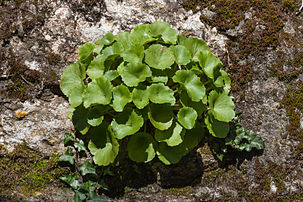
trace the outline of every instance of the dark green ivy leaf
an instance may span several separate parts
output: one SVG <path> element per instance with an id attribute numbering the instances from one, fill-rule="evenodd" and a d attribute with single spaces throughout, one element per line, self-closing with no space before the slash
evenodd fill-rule
<path id="1" fill-rule="evenodd" d="M 72 165 L 74 165 L 75 161 L 75 157 L 73 156 L 72 147 L 69 146 L 66 152 L 64 153 L 66 154 L 61 155 L 58 160 L 60 162 L 68 162 Z"/>
<path id="2" fill-rule="evenodd" d="M 65 133 L 64 136 L 64 146 L 73 145 L 74 140 L 74 136 L 73 135 L 69 133 Z"/>
<path id="3" fill-rule="evenodd" d="M 96 176 L 97 175 L 96 170 L 96 166 L 95 166 L 92 164 L 87 160 L 79 167 L 79 171 L 80 170 L 82 176 L 84 176 L 88 174 Z"/>

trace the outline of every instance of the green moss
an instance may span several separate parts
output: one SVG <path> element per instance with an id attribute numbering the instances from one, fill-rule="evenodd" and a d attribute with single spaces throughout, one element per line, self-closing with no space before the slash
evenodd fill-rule
<path id="1" fill-rule="evenodd" d="M 61 183 L 58 179 L 58 177 L 70 172 L 69 168 L 65 167 L 58 167 L 57 160 L 60 156 L 56 154 L 46 157 L 31 149 L 24 143 L 15 147 L 14 151 L 9 153 L 5 150 L 3 146 L 0 147 L 1 150 L 0 155 L 0 196 L 14 196 L 14 192 L 18 192 L 23 194 L 28 197 L 29 196 L 34 196 L 36 192 L 46 189 L 45 188 L 48 184 L 57 185 L 61 185 Z"/>
<path id="2" fill-rule="evenodd" d="M 190 186 L 186 186 L 188 187 L 176 188 L 171 188 L 164 191 L 164 194 L 168 195 L 181 196 L 185 196 L 189 199 L 192 199 L 193 198 L 192 191 L 192 187 Z"/>

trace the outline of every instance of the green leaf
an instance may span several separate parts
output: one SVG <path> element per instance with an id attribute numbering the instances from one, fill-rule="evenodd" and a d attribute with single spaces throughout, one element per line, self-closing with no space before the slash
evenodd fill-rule
<path id="1" fill-rule="evenodd" d="M 87 122 L 92 126 L 97 126 L 101 124 L 104 118 L 103 114 L 110 108 L 108 106 L 98 105 L 97 105 L 95 106 L 89 110 L 88 114 L 88 118 Z"/>
<path id="2" fill-rule="evenodd" d="M 214 137 L 221 138 L 225 138 L 230 130 L 229 123 L 225 122 L 219 121 L 213 116 L 211 112 L 208 112 L 206 117 L 205 119 L 205 123 L 209 131 Z"/>
<path id="3" fill-rule="evenodd" d="M 138 109 L 143 109 L 147 104 L 148 106 L 149 100 L 149 90 L 145 87 L 145 88 L 141 89 L 143 88 L 134 88 L 132 92 L 132 100 L 135 105 Z"/>
<path id="4" fill-rule="evenodd" d="M 79 191 L 75 191 L 75 196 L 74 194 L 73 202 L 82 202 L 86 199 L 86 195 L 82 193 Z"/>
<path id="5" fill-rule="evenodd" d="M 197 102 L 193 102 L 190 98 L 185 90 L 182 90 L 180 94 L 180 100 L 182 105 L 184 106 L 193 108 L 197 113 L 198 117 L 201 117 L 206 110 L 207 110 L 207 106 L 206 105 L 202 103 L 202 101 Z"/>
<path id="6" fill-rule="evenodd" d="M 193 108 L 189 107 L 184 107 L 180 109 L 177 115 L 178 120 L 184 128 L 188 129 L 192 129 L 194 127 L 195 123 L 196 120 L 198 116 L 196 111 Z"/>
<path id="7" fill-rule="evenodd" d="M 85 153 L 86 149 L 86 148 L 84 144 L 83 140 L 79 140 L 79 141 L 74 142 L 74 146 L 77 151 L 79 152 L 84 151 Z"/>
<path id="8" fill-rule="evenodd" d="M 116 39 L 114 35 L 110 32 L 108 33 L 101 38 L 102 39 L 97 40 L 96 45 L 104 46 L 107 45 L 111 45 L 115 40 Z"/>
<path id="9" fill-rule="evenodd" d="M 151 79 L 150 77 L 148 80 L 150 82 L 157 83 L 159 82 L 164 83 L 168 82 L 168 77 L 165 71 L 156 69 L 151 69 L 152 73 Z"/>
<path id="10" fill-rule="evenodd" d="M 79 167 L 79 170 L 82 176 L 88 175 L 92 175 L 97 176 L 96 170 L 96 166 L 95 166 L 92 164 L 87 160 Z"/>
<path id="11" fill-rule="evenodd" d="M 143 118 L 135 112 L 136 111 L 129 108 L 126 108 L 123 112 L 118 115 L 118 117 L 114 118 L 112 122 L 111 121 L 111 125 L 116 137 L 119 139 L 123 139 L 125 137 L 129 135 L 132 135 L 139 131 L 139 129 L 143 126 L 144 122 Z"/>
<path id="12" fill-rule="evenodd" d="M 204 51 L 203 51 L 198 55 L 199 63 L 203 70 L 206 75 L 213 80 L 215 79 L 215 75 L 219 73 L 220 67 L 223 65 L 221 61 L 216 57 L 212 55 L 212 53 L 208 50 Z"/>
<path id="13" fill-rule="evenodd" d="M 100 166 L 106 166 L 114 162 L 115 159 L 118 154 L 119 150 L 119 146 L 118 142 L 114 136 L 112 131 L 111 128 L 108 123 L 104 122 L 100 125 L 100 126 L 92 128 L 89 132 L 91 136 L 91 140 L 89 142 L 88 147 L 91 153 L 94 155 L 93 159 L 96 164 Z"/>
<path id="14" fill-rule="evenodd" d="M 149 42 L 156 40 L 151 35 L 148 25 L 139 25 L 135 27 L 134 28 L 130 33 L 130 38 L 133 44 L 143 45 Z"/>
<path id="15" fill-rule="evenodd" d="M 189 96 L 194 102 L 198 102 L 203 99 L 206 95 L 206 90 L 204 86 L 200 80 L 195 74 L 195 73 L 190 70 L 178 70 L 173 78 L 173 81 L 182 84 L 186 90 Z"/>
<path id="16" fill-rule="evenodd" d="M 69 103 L 70 103 L 72 107 L 76 107 L 80 105 L 82 102 L 82 95 L 84 91 L 85 88 L 83 80 L 86 77 L 85 68 L 83 67 L 78 63 L 75 64 L 69 65 L 64 71 L 62 77 L 61 76 L 60 88 L 63 93 L 69 98 Z"/>
<path id="17" fill-rule="evenodd" d="M 168 146 L 176 146 L 182 143 L 183 141 L 182 137 L 184 136 L 185 132 L 185 131 L 181 125 L 176 122 L 174 122 L 171 127 L 167 130 L 160 130 L 156 129 L 155 132 L 155 139 L 159 142 L 166 142 Z"/>
<path id="18" fill-rule="evenodd" d="M 75 157 L 73 156 L 72 147 L 69 146 L 66 152 L 64 153 L 66 154 L 61 155 L 58 160 L 60 162 L 68 162 L 72 165 L 74 165 L 75 161 Z"/>
<path id="19" fill-rule="evenodd" d="M 176 63 L 180 65 L 185 65 L 189 63 L 191 59 L 191 56 L 189 51 L 185 47 L 181 45 L 176 45 L 178 46 L 171 46 L 170 48 L 173 53 L 174 54 Z"/>
<path id="20" fill-rule="evenodd" d="M 113 106 L 114 110 L 118 112 L 122 112 L 126 104 L 132 101 L 131 96 L 131 94 L 128 88 L 122 84 L 121 85 L 114 87 L 113 92 Z"/>
<path id="21" fill-rule="evenodd" d="M 122 54 L 122 56 L 125 62 L 126 61 L 132 63 L 142 63 L 142 62 L 144 55 L 144 49 L 143 45 L 139 45 L 138 44 L 134 45 L 130 46 L 130 47 L 127 51 Z"/>
<path id="22" fill-rule="evenodd" d="M 154 142 L 153 138 L 150 134 L 141 132 L 142 133 L 138 133 L 130 137 L 129 141 L 127 146 L 129 158 L 134 161 L 137 162 L 145 162 L 145 163 L 150 161 L 155 157 Z"/>
<path id="23" fill-rule="evenodd" d="M 189 50 L 190 53 L 193 61 L 195 62 L 199 62 L 199 58 L 198 57 L 200 53 L 200 52 L 204 51 L 209 50 L 209 48 L 205 42 L 203 40 L 195 38 L 186 38 L 180 37 L 178 38 L 179 42 L 179 45 L 182 45 Z"/>
<path id="24" fill-rule="evenodd" d="M 65 176 L 59 177 L 59 178 L 70 186 L 75 190 L 78 190 L 80 186 L 80 182 L 78 180 L 76 176 L 70 175 L 63 175 Z"/>
<path id="25" fill-rule="evenodd" d="M 220 72 L 221 75 L 215 80 L 214 85 L 217 87 L 223 87 L 223 90 L 226 95 L 228 95 L 230 91 L 231 87 L 231 80 L 228 75 L 225 71 L 221 69 Z"/>
<path id="26" fill-rule="evenodd" d="M 84 108 L 83 105 L 79 105 L 81 106 L 76 107 L 74 111 L 73 112 L 72 117 L 72 121 L 75 128 L 78 131 L 83 135 L 87 133 L 89 129 L 89 124 L 87 123 L 88 109 Z"/>
<path id="27" fill-rule="evenodd" d="M 230 122 L 235 117 L 235 113 L 234 110 L 235 106 L 231 98 L 227 95 L 223 93 L 224 94 L 219 94 L 214 90 L 212 91 L 211 91 L 208 98 L 209 106 L 209 107 L 213 114 L 216 120 L 217 119 L 219 121 L 226 122 Z"/>
<path id="28" fill-rule="evenodd" d="M 158 83 L 160 84 L 152 84 L 152 85 L 148 87 L 150 97 L 148 98 L 152 101 L 151 102 L 159 104 L 169 103 L 172 105 L 176 104 L 175 103 L 174 92 L 169 87 L 164 85 L 163 83 Z"/>
<path id="29" fill-rule="evenodd" d="M 118 71 L 116 70 L 111 70 L 107 71 L 104 75 L 104 76 L 107 80 L 112 81 L 118 77 L 119 75 Z"/>
<path id="30" fill-rule="evenodd" d="M 174 64 L 174 59 L 175 59 L 172 51 L 165 46 L 163 46 L 159 44 L 154 44 L 149 47 L 149 48 L 145 50 L 145 62 L 151 67 L 162 70 L 169 68 L 170 68 L 171 65 Z"/>
<path id="31" fill-rule="evenodd" d="M 65 133 L 64 136 L 64 146 L 73 145 L 74 141 L 74 136 L 73 135 L 69 133 Z"/>
<path id="32" fill-rule="evenodd" d="M 244 129 L 244 128 L 241 127 L 236 129 L 236 136 L 232 143 L 232 146 L 240 151 L 246 150 L 245 151 L 249 152 L 254 148 L 258 149 L 259 150 L 263 150 L 264 148 L 264 143 L 261 137 L 253 133 L 253 131 Z"/>
<path id="33" fill-rule="evenodd" d="M 84 67 L 87 67 L 93 59 L 93 51 L 95 47 L 95 44 L 89 43 L 87 43 L 83 45 L 79 48 L 78 55 L 79 53 L 79 59 L 80 63 L 84 65 Z"/>
<path id="34" fill-rule="evenodd" d="M 89 83 L 84 96 L 84 106 L 87 108 L 94 104 L 101 104 L 106 105 L 110 103 L 112 98 L 112 89 L 113 87 L 111 83 L 103 76 L 100 77 L 100 78 L 93 80 Z"/>
<path id="35" fill-rule="evenodd" d="M 96 79 L 100 77 L 104 74 L 105 69 L 104 62 L 106 60 L 107 56 L 105 55 L 98 55 L 89 65 L 87 69 L 87 73 L 91 79 Z"/>
<path id="36" fill-rule="evenodd" d="M 180 147 L 180 145 L 172 147 L 170 147 L 165 143 L 160 143 L 158 147 L 157 152 L 156 152 L 159 159 L 161 161 L 166 165 L 174 164 L 179 162 L 185 154 L 184 148 Z"/>
<path id="37" fill-rule="evenodd" d="M 161 36 L 165 43 L 167 43 L 176 44 L 177 38 L 178 35 L 176 30 L 172 29 L 168 23 L 164 22 L 159 22 L 159 21 L 149 25 L 150 31 L 153 36 Z"/>
<path id="38" fill-rule="evenodd" d="M 166 130 L 170 128 L 173 122 L 173 112 L 171 106 L 167 104 L 151 104 L 149 107 L 148 116 L 151 122 L 154 127 L 160 130 Z"/>
<path id="39" fill-rule="evenodd" d="M 121 44 L 124 49 L 125 50 L 129 49 L 129 48 L 132 44 L 131 40 L 130 39 L 130 33 L 128 32 L 120 32 L 116 37 L 117 42 Z"/>
<path id="40" fill-rule="evenodd" d="M 125 63 L 124 62 L 120 64 L 118 68 L 118 72 L 122 78 L 123 82 L 128 86 L 130 87 L 134 87 L 138 85 L 141 82 L 145 81 L 147 77 L 150 77 L 152 73 L 148 66 L 144 64 L 140 63 L 128 63 L 125 67 Z"/>

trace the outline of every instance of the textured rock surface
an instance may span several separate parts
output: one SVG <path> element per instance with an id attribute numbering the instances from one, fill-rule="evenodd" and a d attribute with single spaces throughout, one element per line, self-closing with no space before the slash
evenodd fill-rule
<path id="1" fill-rule="evenodd" d="M 235 26 L 224 26 L 215 20 L 219 15 L 219 19 L 226 7 L 237 13 L 236 8 L 219 5 L 219 1 L 206 1 L 202 4 L 192 1 L 191 6 L 175 0 L 121 0 L 104 0 L 104 2 L 89 0 L 71 1 L 67 0 L 15 1 L 11 0 L 0 3 L 0 66 L 0 89 L 1 103 L 0 144 L 6 145 L 10 151 L 15 145 L 25 140 L 30 147 L 47 155 L 63 151 L 63 133 L 72 130 L 72 125 L 67 116 L 68 103 L 64 98 L 58 87 L 60 76 L 67 65 L 75 62 L 77 58 L 77 50 L 84 42 L 94 42 L 108 32 L 118 33 L 131 30 L 134 26 L 161 20 L 168 22 L 183 35 L 203 38 L 211 48 L 212 52 L 224 61 L 226 70 L 230 73 L 234 85 L 233 90 L 237 109 L 243 112 L 241 119 L 244 126 L 253 130 L 264 139 L 266 147 L 262 156 L 250 158 L 246 157 L 236 159 L 240 162 L 239 169 L 232 165 L 227 171 L 221 169 L 207 147 L 200 150 L 203 164 L 201 183 L 181 188 L 164 189 L 155 183 L 139 188 L 130 189 L 124 196 L 120 196 L 119 200 L 123 201 L 144 200 L 201 201 L 225 199 L 238 200 L 256 198 L 269 200 L 276 198 L 292 199 L 303 195 L 303 159 L 298 146 L 303 138 L 294 138 L 286 127 L 290 124 L 287 105 L 280 104 L 290 88 L 295 88 L 295 84 L 302 81 L 303 55 L 296 56 L 303 50 L 303 15 L 295 16 L 294 9 L 298 7 L 300 2 L 284 1 L 268 1 L 272 7 L 263 8 L 261 0 L 253 8 L 249 3 L 243 6 L 244 11 L 239 14 L 242 18 L 229 22 Z M 264 31 L 269 29 L 266 20 L 257 15 L 263 9 L 275 9 L 281 26 L 269 34 Z M 247 1 L 233 0 L 240 9 L 242 3 Z M 43 193 L 34 200 L 44 200 Z M 270 36 L 276 39 L 268 38 L 268 45 L 264 38 Z M 21 118 L 18 112 L 27 112 Z M 259 39 L 264 44 L 255 44 Z M 256 41 L 251 40 L 248 36 L 253 36 Z M 303 113 L 298 106 L 297 111 Z M 214 5 L 207 7 L 209 2 Z M 175 172 L 181 172 L 177 167 Z"/>

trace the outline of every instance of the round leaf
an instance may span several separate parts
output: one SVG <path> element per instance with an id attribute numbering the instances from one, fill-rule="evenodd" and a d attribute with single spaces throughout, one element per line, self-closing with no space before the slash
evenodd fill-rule
<path id="1" fill-rule="evenodd" d="M 128 151 L 129 158 L 134 161 L 139 162 L 146 162 L 144 163 L 151 161 L 155 156 L 155 151 L 153 145 L 153 139 L 151 135 L 147 133 L 138 133 L 130 137 L 127 147 Z"/>
<path id="2" fill-rule="evenodd" d="M 184 107 L 180 109 L 177 115 L 178 120 L 181 124 L 181 125 L 187 129 L 192 129 L 194 127 L 195 123 L 196 120 L 198 116 L 196 111 L 192 108 L 188 107 Z"/>
<path id="3" fill-rule="evenodd" d="M 127 51 L 122 54 L 122 56 L 125 62 L 126 61 L 132 63 L 142 63 L 142 60 L 144 56 L 144 49 L 143 45 L 141 45 L 135 44 L 137 45 L 132 45 Z"/>
<path id="4" fill-rule="evenodd" d="M 185 133 L 185 131 L 181 125 L 176 122 L 174 122 L 172 126 L 167 130 L 162 131 L 156 129 L 155 132 L 155 139 L 159 142 L 166 142 L 168 146 L 176 146 L 180 144 L 183 140 L 182 138 Z"/>
<path id="5" fill-rule="evenodd" d="M 190 70 L 178 70 L 173 78 L 173 81 L 182 84 L 185 88 L 189 96 L 194 102 L 198 102 L 204 98 L 205 95 L 206 97 L 206 91 L 205 87 L 200 80 L 195 74 L 195 73 Z"/>
<path id="6" fill-rule="evenodd" d="M 159 159 L 160 160 L 166 165 L 174 164 L 179 162 L 185 154 L 185 152 L 184 148 L 179 145 L 174 147 L 170 147 L 165 143 L 160 143 L 158 147 L 157 152 L 156 152 Z"/>
<path id="7" fill-rule="evenodd" d="M 222 65 L 222 63 L 217 57 L 213 56 L 211 52 L 208 50 L 200 52 L 200 53 L 198 57 L 200 66 L 201 66 L 204 72 L 207 76 L 213 80 L 215 79 L 215 75 L 218 74 L 219 74 L 219 70 Z"/>
<path id="8" fill-rule="evenodd" d="M 172 105 L 176 104 L 175 103 L 174 93 L 169 87 L 164 85 L 165 84 L 159 83 L 161 84 L 153 84 L 148 88 L 150 97 L 148 98 L 152 101 L 151 102 L 159 104 L 169 103 Z"/>
<path id="9" fill-rule="evenodd" d="M 112 89 L 113 87 L 111 83 L 103 76 L 100 77 L 100 78 L 93 80 L 89 83 L 84 96 L 84 106 L 87 108 L 93 104 L 101 104 L 106 105 L 110 103 L 112 98 Z"/>
<path id="10" fill-rule="evenodd" d="M 132 101 L 131 98 L 131 94 L 128 88 L 122 84 L 114 88 L 113 91 L 113 106 L 114 110 L 118 112 L 122 112 L 126 104 Z"/>
<path id="11" fill-rule="evenodd" d="M 214 83 L 216 87 L 223 87 L 224 92 L 227 96 L 229 94 L 231 87 L 231 80 L 228 75 L 224 70 L 220 70 L 220 74 L 221 74 L 215 81 Z"/>
<path id="12" fill-rule="evenodd" d="M 72 107 L 76 107 L 80 105 L 82 102 L 82 95 L 85 89 L 83 81 L 86 75 L 85 70 L 85 68 L 78 63 L 70 65 L 64 70 L 62 77 L 61 78 L 60 88 L 63 93 L 68 97 L 69 97 L 69 103 L 70 103 Z"/>
<path id="13" fill-rule="evenodd" d="M 149 108 L 148 116 L 150 120 L 154 127 L 160 130 L 166 130 L 171 127 L 171 126 L 173 122 L 173 112 L 171 106 L 167 104 L 151 104 Z"/>
<path id="14" fill-rule="evenodd" d="M 140 63 L 128 63 L 125 67 L 125 63 L 121 63 L 118 68 L 118 72 L 122 78 L 123 81 L 127 86 L 132 87 L 136 86 L 141 82 L 145 81 L 146 78 L 151 76 L 152 73 L 148 66 L 144 64 Z"/>
<path id="15" fill-rule="evenodd" d="M 180 94 L 180 100 L 182 105 L 184 106 L 193 108 L 197 113 L 199 118 L 200 117 L 201 117 L 204 111 L 205 112 L 207 110 L 207 106 L 206 105 L 202 103 L 202 101 L 197 102 L 193 102 L 190 98 L 185 90 L 182 90 Z"/>
<path id="16" fill-rule="evenodd" d="M 93 51 L 95 47 L 95 44 L 89 43 L 87 43 L 83 45 L 79 48 L 78 55 L 79 53 L 79 59 L 80 63 L 84 65 L 86 67 L 88 66 L 93 59 Z"/>
<path id="17" fill-rule="evenodd" d="M 87 120 L 88 118 L 87 122 L 92 126 L 99 126 L 102 122 L 104 118 L 103 113 L 108 110 L 108 107 L 99 105 L 97 106 L 95 106 L 89 110 Z"/>
<path id="18" fill-rule="evenodd" d="M 214 117 L 212 114 L 213 113 L 208 112 L 206 117 L 205 119 L 205 123 L 209 131 L 214 137 L 221 138 L 225 138 L 230 130 L 229 123 L 224 122 L 216 120 Z"/>
<path id="19" fill-rule="evenodd" d="M 87 133 L 89 129 L 89 124 L 87 123 L 88 109 L 84 108 L 83 105 L 79 105 L 81 106 L 76 107 L 73 112 L 71 117 L 74 126 L 76 130 L 77 130 L 83 135 Z"/>
<path id="20" fill-rule="evenodd" d="M 219 121 L 228 122 L 232 121 L 232 120 L 235 116 L 234 108 L 235 108 L 234 102 L 232 100 L 229 96 L 223 93 L 224 94 L 219 94 L 214 90 L 210 92 L 208 99 L 210 109 L 212 112 L 215 118 Z"/>
<path id="21" fill-rule="evenodd" d="M 174 62 L 174 56 L 171 50 L 166 47 L 159 44 L 154 44 L 149 47 L 149 48 L 145 50 L 145 62 L 151 67 L 162 70 L 170 67 Z"/>
<path id="22" fill-rule="evenodd" d="M 145 89 L 136 88 L 132 91 L 132 98 L 133 102 L 138 109 L 143 109 L 147 104 L 148 106 L 149 100 L 149 92 L 146 87 Z"/>
<path id="23" fill-rule="evenodd" d="M 143 126 L 144 122 L 143 118 L 134 111 L 136 110 L 132 110 L 127 108 L 121 113 L 120 113 L 118 117 L 114 118 L 114 119 L 111 123 L 111 125 L 116 137 L 119 139 L 123 139 L 125 137 L 129 135 L 132 135 L 139 131 L 139 129 Z"/>
<path id="24" fill-rule="evenodd" d="M 177 31 L 171 28 L 169 24 L 165 22 L 159 22 L 159 21 L 149 25 L 150 31 L 153 36 L 161 36 L 165 43 L 168 43 L 175 44 L 177 40 L 177 35 L 178 37 Z"/>
<path id="25" fill-rule="evenodd" d="M 105 55 L 98 55 L 90 64 L 87 69 L 87 73 L 91 79 L 95 79 L 98 78 L 103 75 L 103 74 L 105 70 L 104 61 L 106 60 L 107 56 Z"/>
<path id="26" fill-rule="evenodd" d="M 138 25 L 140 26 L 136 26 L 130 33 L 130 38 L 133 44 L 136 44 L 143 45 L 149 42 L 156 40 L 151 36 L 150 31 L 148 25 Z"/>
<path id="27" fill-rule="evenodd" d="M 185 47 L 181 45 L 176 45 L 178 46 L 171 46 L 170 48 L 173 53 L 174 54 L 176 63 L 180 65 L 185 65 L 189 63 L 191 58 L 190 52 Z"/>
<path id="28" fill-rule="evenodd" d="M 206 43 L 202 40 L 201 39 L 193 38 L 180 37 L 178 38 L 179 42 L 179 45 L 182 45 L 189 50 L 190 53 L 193 61 L 198 62 L 199 62 L 199 58 L 198 57 L 201 51 L 209 50 L 209 48 Z"/>

